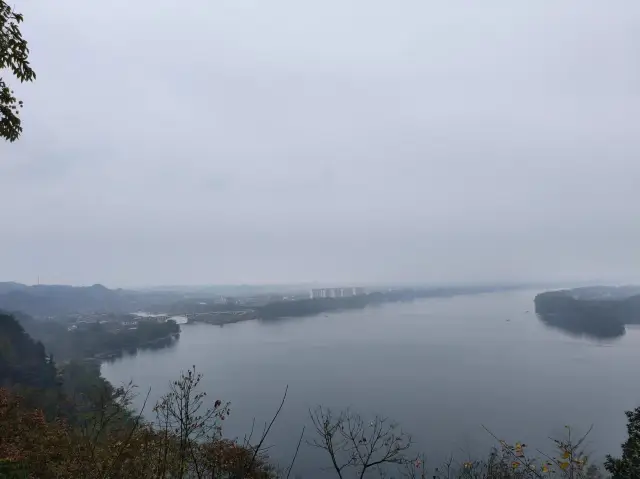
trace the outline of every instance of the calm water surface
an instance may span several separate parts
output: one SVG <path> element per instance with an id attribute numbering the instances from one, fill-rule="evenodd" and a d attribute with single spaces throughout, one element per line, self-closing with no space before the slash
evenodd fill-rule
<path id="1" fill-rule="evenodd" d="M 241 436 L 249 430 L 254 416 L 258 425 L 271 418 L 288 384 L 289 391 L 284 410 L 270 437 L 271 455 L 285 464 L 295 448 L 302 426 L 308 422 L 308 409 L 319 404 L 339 409 L 351 407 L 367 417 L 378 412 L 394 419 L 413 435 L 418 447 L 434 460 L 451 453 L 461 458 L 485 453 L 494 441 L 480 426 L 484 423 L 500 437 L 510 441 L 518 440 L 549 450 L 549 436 L 562 437 L 565 423 L 584 433 L 591 424 L 595 426 L 587 445 L 597 456 L 617 452 L 625 434 L 624 411 L 640 404 L 640 383 L 637 372 L 640 361 L 640 329 L 629 329 L 623 338 L 605 343 L 571 336 L 542 325 L 533 312 L 534 290 L 390 304 L 363 310 L 270 322 L 254 321 L 221 326 L 183 325 L 180 340 L 169 349 L 142 352 L 103 365 L 102 372 L 114 385 L 132 379 L 144 391 L 151 387 L 151 405 L 167 388 L 167 383 L 193 364 L 204 374 L 203 385 L 212 397 L 232 401 L 232 414 L 225 423 L 226 435 Z M 310 447 L 302 447 L 296 472 L 306 477 L 324 462 Z"/>

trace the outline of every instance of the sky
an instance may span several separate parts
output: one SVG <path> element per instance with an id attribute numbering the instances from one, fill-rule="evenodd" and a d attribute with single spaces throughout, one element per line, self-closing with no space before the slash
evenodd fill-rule
<path id="1" fill-rule="evenodd" d="M 22 114 L 24 134 L 17 143 L 0 143 L 0 280 L 118 286 L 174 284 L 234 284 L 310 282 L 363 283 L 380 281 L 441 282 L 599 280 L 640 283 L 640 4 L 637 0 L 599 1 L 474 2 L 347 0 L 304 2 L 297 0 L 112 0 L 108 2 L 23 0 L 18 4 L 38 81 L 15 87 L 25 104 Z"/>

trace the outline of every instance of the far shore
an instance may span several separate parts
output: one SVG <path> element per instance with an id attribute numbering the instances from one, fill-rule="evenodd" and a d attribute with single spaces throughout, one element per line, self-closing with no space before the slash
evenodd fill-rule
<path id="1" fill-rule="evenodd" d="M 257 319 L 266 321 L 279 319 L 312 316 L 342 311 L 363 309 L 372 306 L 395 302 L 408 302 L 420 299 L 439 298 L 509 291 L 523 288 L 516 286 L 509 287 L 473 287 L 389 290 L 384 292 L 374 292 L 367 294 L 346 297 L 328 298 L 313 298 L 298 300 L 274 302 L 245 311 L 202 313 L 189 317 L 187 324 L 203 323 L 219 326 Z"/>

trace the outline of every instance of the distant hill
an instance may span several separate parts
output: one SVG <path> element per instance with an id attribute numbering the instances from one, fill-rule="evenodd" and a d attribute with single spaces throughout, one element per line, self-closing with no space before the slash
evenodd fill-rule
<path id="1" fill-rule="evenodd" d="M 124 312 L 132 307 L 135 299 L 132 295 L 122 290 L 111 290 L 101 285 L 95 285 L 88 287 L 79 287 L 52 285 L 27 286 L 14 283 L 0 283 L 0 290 L 0 309 L 11 311 L 19 311 L 36 316 L 44 316 L 84 312 L 101 311 Z"/>
<path id="2" fill-rule="evenodd" d="M 99 284 L 86 287 L 79 287 L 64 285 L 40 285 L 28 286 L 23 284 L 11 282 L 0 283 L 0 309 L 7 311 L 19 311 L 37 317 L 56 316 L 77 313 L 102 312 L 123 313 L 143 309 L 153 304 L 168 304 L 180 296 L 175 293 L 166 292 L 160 293 L 130 291 L 121 289 L 111 289 Z"/>
<path id="3" fill-rule="evenodd" d="M 30 287 L 28 286 L 20 283 L 12 282 L 0 282 L 0 294 L 9 293 L 7 292 L 16 291 L 22 291 L 26 290 Z"/>

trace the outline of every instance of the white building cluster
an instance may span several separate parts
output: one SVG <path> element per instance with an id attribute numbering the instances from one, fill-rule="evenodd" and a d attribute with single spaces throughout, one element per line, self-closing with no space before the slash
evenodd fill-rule
<path id="1" fill-rule="evenodd" d="M 364 288 L 360 287 L 348 287 L 344 288 L 324 288 L 312 289 L 310 292 L 310 299 L 323 298 L 330 298 L 349 297 L 362 295 L 366 294 Z"/>

